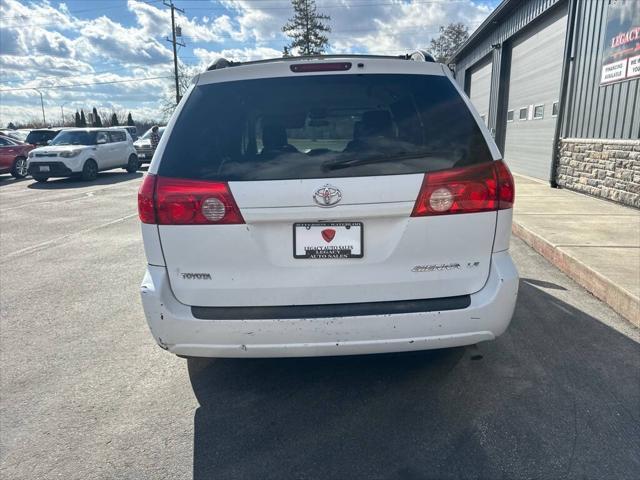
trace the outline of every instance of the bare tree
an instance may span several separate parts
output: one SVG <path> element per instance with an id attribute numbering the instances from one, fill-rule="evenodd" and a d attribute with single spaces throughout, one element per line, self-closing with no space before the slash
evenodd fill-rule
<path id="1" fill-rule="evenodd" d="M 282 27 L 282 31 L 292 40 L 290 44 L 284 47 L 283 56 L 289 56 L 292 49 L 297 48 L 301 55 L 310 56 L 324 53 L 329 43 L 326 33 L 331 33 L 331 28 L 326 22 L 330 21 L 330 16 L 318 13 L 316 7 L 315 0 L 291 0 L 294 11 L 294 16 Z"/>
<path id="2" fill-rule="evenodd" d="M 430 52 L 434 57 L 437 62 L 446 63 L 453 55 L 456 51 L 469 37 L 469 31 L 467 26 L 461 23 L 452 23 L 446 26 L 440 26 L 440 36 L 432 39 L 430 45 Z"/>
<path id="3" fill-rule="evenodd" d="M 178 63 L 178 80 L 180 92 L 183 93 L 189 88 L 192 78 L 198 73 L 198 69 L 196 67 L 187 65 L 183 63 Z M 175 98 L 175 88 L 172 84 L 172 88 L 164 93 L 161 99 L 161 113 L 166 121 L 173 113 L 176 107 Z"/>

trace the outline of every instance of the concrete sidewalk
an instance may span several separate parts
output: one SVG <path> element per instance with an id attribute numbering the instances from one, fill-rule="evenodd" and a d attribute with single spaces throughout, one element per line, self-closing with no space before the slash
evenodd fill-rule
<path id="1" fill-rule="evenodd" d="M 516 202 L 514 212 L 513 232 L 596 297 L 605 302 L 635 325 L 640 327 L 640 211 L 566 190 L 549 188 L 548 184 L 514 174 L 516 185 Z"/>

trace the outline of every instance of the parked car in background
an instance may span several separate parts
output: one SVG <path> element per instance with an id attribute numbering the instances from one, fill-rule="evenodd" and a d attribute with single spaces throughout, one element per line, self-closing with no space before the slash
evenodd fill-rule
<path id="1" fill-rule="evenodd" d="M 26 143 L 37 146 L 42 146 L 47 145 L 49 141 L 53 140 L 56 136 L 63 128 L 44 128 L 42 129 L 35 129 L 30 131 L 26 138 Z"/>
<path id="2" fill-rule="evenodd" d="M 36 148 L 29 153 L 29 160 L 28 171 L 37 182 L 45 182 L 52 177 L 63 177 L 78 176 L 87 181 L 94 180 L 100 171 L 121 167 L 130 172 L 135 172 L 140 168 L 132 139 L 125 128 L 71 128 L 61 132 L 45 147 Z"/>
<path id="3" fill-rule="evenodd" d="M 18 139 L 23 143 L 27 143 L 26 141 L 27 137 L 31 131 L 31 129 L 18 129 L 13 132 L 13 136 Z"/>
<path id="4" fill-rule="evenodd" d="M 140 291 L 146 318 L 157 343 L 166 350 L 186 357 L 284 357 L 381 353 L 463 346 L 494 339 L 504 332 L 512 319 L 518 288 L 518 274 L 509 253 L 515 183 L 487 127 L 444 64 L 387 57 L 348 56 L 277 59 L 231 66 L 219 71 L 214 67 L 194 78 L 194 86 L 180 104 L 139 189 L 138 205 L 148 266 Z"/>
<path id="5" fill-rule="evenodd" d="M 29 134 L 30 130 L 20 129 L 15 130 L 7 129 L 4 129 L 0 130 L 0 135 L 1 135 L 19 140 L 21 142 L 25 142 L 26 140 L 27 135 Z"/>
<path id="6" fill-rule="evenodd" d="M 23 143 L 13 138 L 5 136 L 0 136 L 0 174 L 9 173 L 15 178 L 24 178 L 28 175 L 27 164 L 28 153 L 35 148 L 33 145 Z"/>
<path id="7" fill-rule="evenodd" d="M 134 142 L 134 146 L 138 155 L 141 164 L 146 163 L 150 163 L 153 156 L 153 150 L 151 146 L 151 129 L 148 129 L 138 140 Z M 161 138 L 166 127 L 162 126 L 163 127 L 159 127 L 159 134 Z"/>
<path id="8" fill-rule="evenodd" d="M 108 127 L 106 128 L 113 129 L 123 129 L 127 130 L 127 131 L 134 142 L 138 139 L 137 132 L 137 128 L 134 126 L 117 126 L 113 127 Z"/>

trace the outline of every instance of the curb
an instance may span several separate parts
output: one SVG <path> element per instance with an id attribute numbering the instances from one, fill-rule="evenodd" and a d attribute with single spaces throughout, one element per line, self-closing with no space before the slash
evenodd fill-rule
<path id="1" fill-rule="evenodd" d="M 538 253 L 596 297 L 607 304 L 615 311 L 635 326 L 640 328 L 640 299 L 572 256 L 561 250 L 540 236 L 513 220 L 512 227 L 512 233 L 526 243 Z"/>

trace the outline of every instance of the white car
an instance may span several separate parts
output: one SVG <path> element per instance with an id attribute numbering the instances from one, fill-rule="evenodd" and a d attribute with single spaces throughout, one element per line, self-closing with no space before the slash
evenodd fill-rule
<path id="1" fill-rule="evenodd" d="M 131 137 L 125 129 L 107 128 L 73 128 L 61 131 L 48 145 L 34 149 L 29 153 L 28 164 L 28 171 L 37 182 L 45 182 L 52 177 L 63 177 L 78 176 L 87 181 L 95 179 L 99 171 L 121 167 L 132 173 L 138 170 L 139 163 Z"/>
<path id="2" fill-rule="evenodd" d="M 169 123 L 139 191 L 138 205 L 148 266 L 141 288 L 142 305 L 153 336 L 160 347 L 184 357 L 278 357 L 340 355 L 408 351 L 460 346 L 494 339 L 503 333 L 512 319 L 518 288 L 518 275 L 509 253 L 514 181 L 485 125 L 443 64 L 389 57 L 345 56 L 339 57 L 285 58 L 214 68 L 197 76 Z"/>
<path id="3" fill-rule="evenodd" d="M 134 142 L 134 146 L 141 164 L 146 163 L 150 163 L 152 159 L 154 152 L 151 143 L 151 137 L 152 129 L 150 128 L 139 138 Z M 158 128 L 158 133 L 161 139 L 163 134 L 166 127 L 162 126 Z"/>

